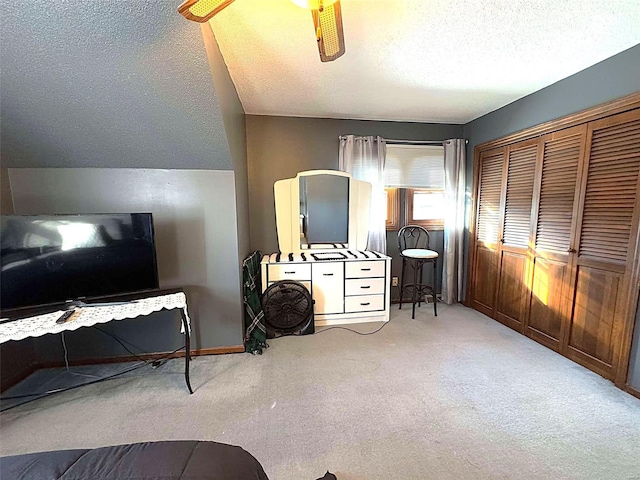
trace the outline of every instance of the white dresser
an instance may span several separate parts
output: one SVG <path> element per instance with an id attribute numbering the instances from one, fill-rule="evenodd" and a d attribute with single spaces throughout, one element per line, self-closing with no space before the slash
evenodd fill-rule
<path id="1" fill-rule="evenodd" d="M 390 300 L 389 294 L 391 258 L 375 252 L 348 250 L 336 250 L 329 252 L 312 252 L 264 255 L 261 264 L 263 292 L 270 285 L 279 280 L 295 280 L 305 285 L 311 293 L 314 300 L 315 322 L 316 326 L 336 325 L 354 323 L 388 321 Z"/>

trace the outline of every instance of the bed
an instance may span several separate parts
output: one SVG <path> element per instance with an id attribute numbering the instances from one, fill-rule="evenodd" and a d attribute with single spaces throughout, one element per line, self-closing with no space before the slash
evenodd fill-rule
<path id="1" fill-rule="evenodd" d="M 240 447 L 215 442 L 199 441 L 164 441 L 131 444 L 90 449 L 65 450 L 0 457 L 0 478 L 16 480 L 134 480 L 269 480 L 258 460 Z"/>

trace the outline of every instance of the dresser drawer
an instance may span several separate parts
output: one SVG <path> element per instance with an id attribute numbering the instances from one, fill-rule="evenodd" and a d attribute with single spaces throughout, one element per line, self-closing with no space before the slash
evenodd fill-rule
<path id="1" fill-rule="evenodd" d="M 345 312 L 350 313 L 372 311 L 384 310 L 384 295 L 361 295 L 357 296 L 345 297 Z"/>
<path id="2" fill-rule="evenodd" d="M 312 292 L 312 288 L 311 281 L 307 281 L 297 280 L 296 281 L 302 284 L 310 293 Z M 275 282 L 272 281 L 268 283 L 268 286 L 270 286 L 277 282 Z M 286 280 L 290 280 L 292 279 L 288 279 Z"/>
<path id="3" fill-rule="evenodd" d="M 360 279 L 347 279 L 345 282 L 345 296 L 366 295 L 384 294 L 385 288 L 385 278 L 362 278 Z"/>
<path id="4" fill-rule="evenodd" d="M 346 274 L 346 278 L 385 277 L 385 260 L 373 260 L 371 261 L 363 261 L 345 262 Z"/>
<path id="5" fill-rule="evenodd" d="M 295 280 L 311 280 L 311 264 L 268 264 L 268 278 L 269 282 L 273 282 L 286 279 Z"/>

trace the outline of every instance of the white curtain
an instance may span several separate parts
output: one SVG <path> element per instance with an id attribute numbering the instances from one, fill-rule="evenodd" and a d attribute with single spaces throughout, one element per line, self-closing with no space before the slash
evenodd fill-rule
<path id="1" fill-rule="evenodd" d="M 443 264 L 442 291 L 442 300 L 448 304 L 462 301 L 463 265 L 463 250 L 465 201 L 465 151 L 466 141 L 462 139 L 452 139 L 444 141 L 445 191 L 444 251 Z"/>
<path id="2" fill-rule="evenodd" d="M 351 174 L 355 179 L 366 181 L 372 184 L 372 195 L 370 213 L 369 232 L 367 250 L 374 251 L 386 254 L 386 205 L 384 187 L 384 166 L 386 151 L 386 142 L 380 137 L 369 136 L 359 137 L 352 135 L 340 136 L 339 169 Z"/>

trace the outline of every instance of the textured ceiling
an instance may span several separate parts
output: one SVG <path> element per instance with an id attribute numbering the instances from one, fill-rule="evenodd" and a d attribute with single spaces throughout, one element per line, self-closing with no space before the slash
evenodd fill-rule
<path id="1" fill-rule="evenodd" d="M 573 74 L 626 49 L 640 43 L 640 5 L 637 0 L 423 0 L 341 0 L 347 54 L 332 63 L 320 63 L 310 12 L 286 0 L 237 0 L 210 21 L 246 113 L 252 114 L 454 123 L 465 123 Z"/>
<path id="2" fill-rule="evenodd" d="M 213 82 L 199 26 L 180 17 L 174 0 L 139 1 L 87 0 L 31 0 L 27 2 L 0 1 L 0 56 L 2 60 L 0 71 L 0 127 L 2 164 L 11 167 L 108 167 L 233 169 L 233 165 L 225 132 L 220 104 L 213 93 Z"/>

